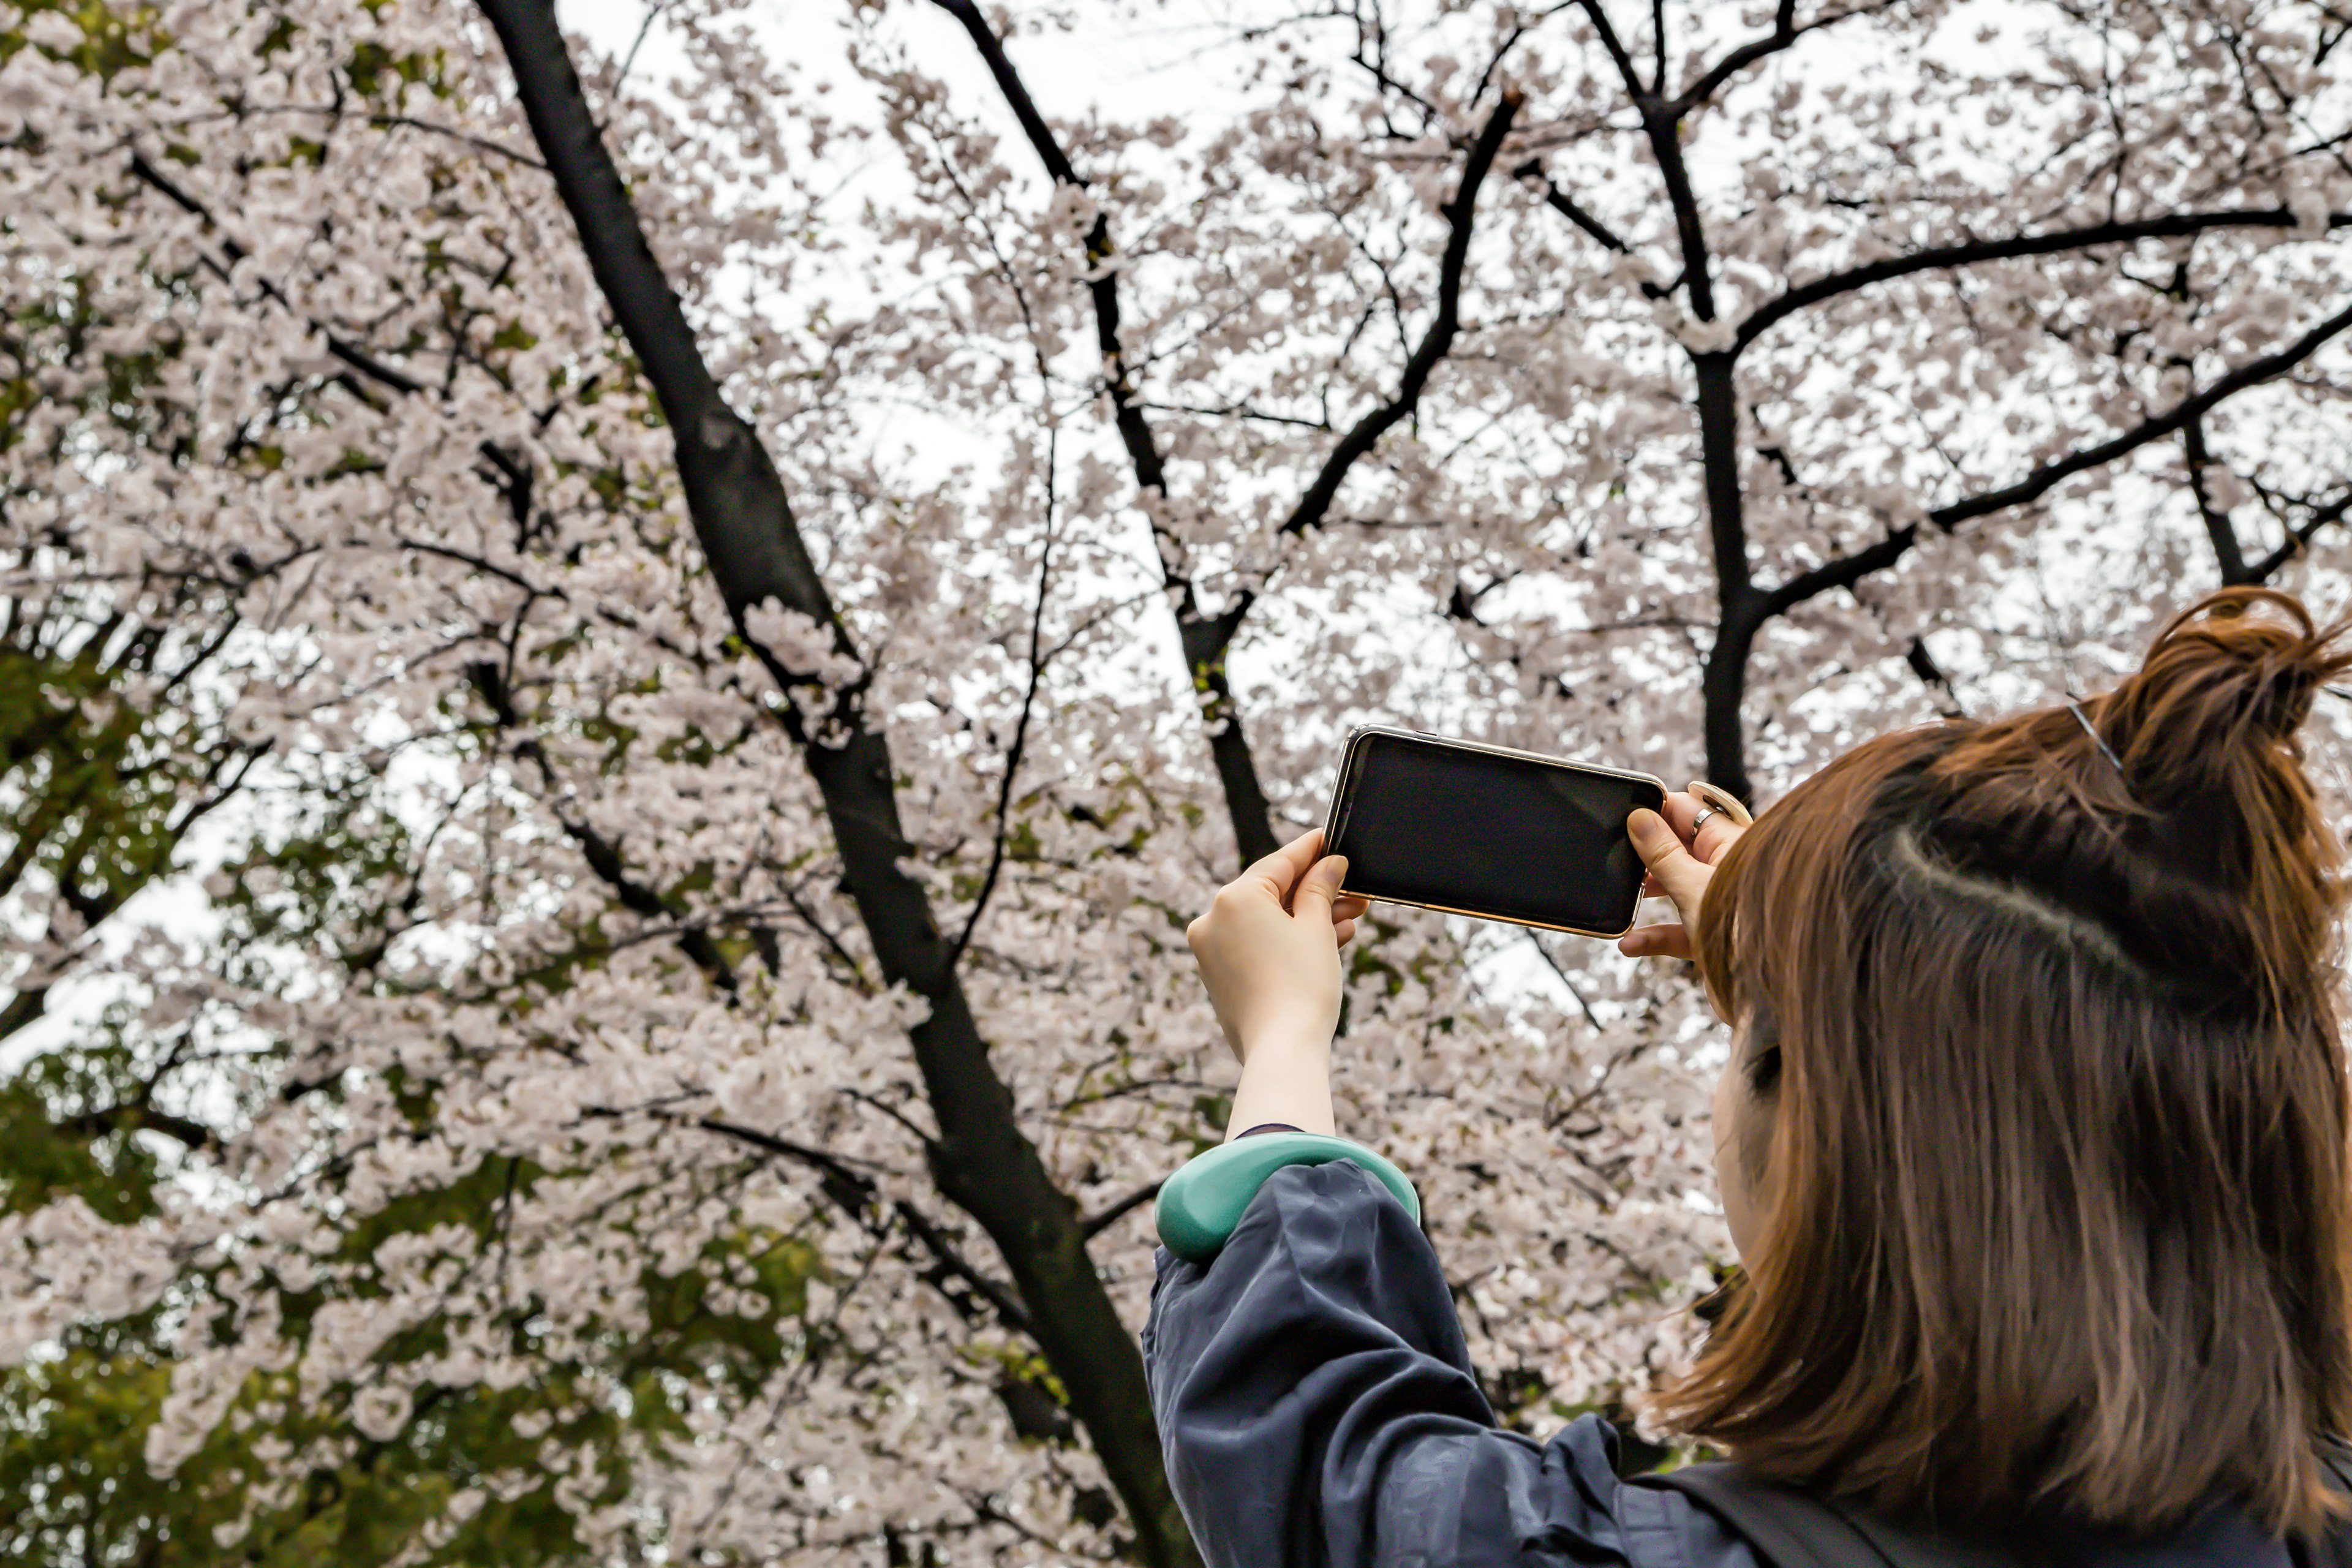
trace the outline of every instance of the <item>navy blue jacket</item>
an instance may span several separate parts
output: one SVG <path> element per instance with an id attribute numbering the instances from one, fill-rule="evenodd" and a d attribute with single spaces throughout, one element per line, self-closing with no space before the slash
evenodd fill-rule
<path id="1" fill-rule="evenodd" d="M 1284 1168 L 1267 1179 L 1223 1250 L 1207 1266 L 1181 1262 L 1162 1248 L 1144 1348 L 1159 1430 L 1174 1492 L 1209 1568 L 1765 1568 L 1731 1529 L 1686 1495 L 1619 1481 L 1612 1430 L 1597 1416 L 1581 1417 L 1544 1445 L 1498 1427 L 1472 1373 L 1459 1321 L 1433 1250 L 1396 1200 L 1359 1166 L 1340 1163 Z M 2133 1542 L 2076 1535 L 2045 1541 L 2056 1562 L 2102 1568 L 2289 1568 L 2288 1552 L 2236 1509 L 2221 1506 L 2169 1538 Z"/>

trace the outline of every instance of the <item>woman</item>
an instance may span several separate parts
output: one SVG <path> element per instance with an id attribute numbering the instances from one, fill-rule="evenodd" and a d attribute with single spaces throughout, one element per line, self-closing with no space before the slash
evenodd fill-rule
<path id="1" fill-rule="evenodd" d="M 2352 659 L 2284 595 L 2238 589 L 2210 597 L 2164 630 L 2142 669 L 2103 700 L 1883 736 L 1835 762 L 1746 830 L 1680 795 L 1628 830 L 1682 922 L 1630 932 L 1625 952 L 1692 957 L 1734 1041 L 1715 1100 L 1716 1174 L 1744 1274 L 1692 1368 L 1656 1396 L 1659 1420 L 1735 1458 L 1718 1480 L 1830 1506 L 1894 1562 L 1925 1541 L 1935 1561 L 2276 1565 L 2344 1550 L 2327 1445 L 2352 1426 L 2352 1205 L 2347 1193 L 2347 1089 L 2331 1000 L 2339 850 L 2301 765 L 2295 737 L 2319 689 Z M 1161 1259 L 1145 1353 L 1172 1483 L 1211 1567 L 1613 1564 L 1748 1568 L 1792 1550 L 1707 1489 L 1620 1483 L 1607 1426 L 1587 1415 L 1542 1446 L 1494 1426 L 1434 1255 L 1367 1157 L 1275 1169 L 1212 1260 Z M 1229 1137 L 1270 1126 L 1332 1133 L 1328 1071 L 1344 945 L 1361 910 L 1310 834 L 1229 885 L 1190 934 L 1219 1017 L 1244 1063 Z"/>

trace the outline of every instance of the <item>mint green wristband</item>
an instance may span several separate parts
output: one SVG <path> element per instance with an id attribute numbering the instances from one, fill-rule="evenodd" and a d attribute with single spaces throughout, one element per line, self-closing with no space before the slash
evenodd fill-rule
<path id="1" fill-rule="evenodd" d="M 1316 1165 L 1339 1161 L 1352 1162 L 1374 1176 L 1396 1197 L 1417 1226 L 1421 1209 L 1414 1189 L 1395 1165 L 1376 1152 L 1344 1139 L 1301 1132 L 1274 1132 L 1232 1141 L 1194 1157 L 1166 1181 L 1158 1195 L 1155 1215 L 1160 1240 L 1179 1258 L 1205 1263 L 1223 1246 L 1265 1181 L 1276 1170 L 1289 1165 Z"/>

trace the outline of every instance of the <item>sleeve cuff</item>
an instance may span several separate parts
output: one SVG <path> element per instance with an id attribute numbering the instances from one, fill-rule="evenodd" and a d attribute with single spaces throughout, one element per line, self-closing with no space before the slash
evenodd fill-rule
<path id="1" fill-rule="evenodd" d="M 1230 1142 L 1195 1156 L 1166 1181 L 1158 1196 L 1154 1214 L 1160 1241 L 1177 1258 L 1200 1264 L 1214 1257 L 1235 1228 L 1264 1182 L 1281 1167 L 1349 1161 L 1370 1173 L 1399 1201 L 1416 1226 L 1420 1222 L 1420 1205 L 1413 1187 L 1393 1163 L 1361 1145 L 1334 1137 L 1294 1131 L 1271 1131 Z"/>

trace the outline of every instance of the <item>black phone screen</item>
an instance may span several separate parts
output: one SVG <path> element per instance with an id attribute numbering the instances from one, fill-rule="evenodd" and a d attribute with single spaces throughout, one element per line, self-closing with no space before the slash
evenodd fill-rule
<path id="1" fill-rule="evenodd" d="M 1625 820 L 1635 807 L 1661 808 L 1664 793 L 1659 784 L 1560 763 L 1494 753 L 1436 740 L 1375 731 L 1354 738 L 1337 804 L 1328 851 L 1349 858 L 1345 890 L 1376 900 L 1402 901 L 1520 922 L 1613 935 L 1631 926 L 1644 869 L 1626 836 Z"/>

